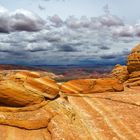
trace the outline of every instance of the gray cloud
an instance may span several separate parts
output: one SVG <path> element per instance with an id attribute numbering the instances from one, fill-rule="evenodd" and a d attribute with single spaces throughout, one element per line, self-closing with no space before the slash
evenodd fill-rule
<path id="1" fill-rule="evenodd" d="M 108 14 L 110 15 L 106 15 L 99 17 L 99 20 L 103 26 L 109 26 L 107 27 L 116 26 L 123 26 L 124 24 L 122 20 L 118 17 L 115 15 L 114 15 Z"/>
<path id="2" fill-rule="evenodd" d="M 54 26 L 59 27 L 63 25 L 63 20 L 57 15 L 53 15 L 55 16 L 49 16 L 48 18 L 50 22 L 51 20 L 51 24 L 52 22 Z"/>
<path id="3" fill-rule="evenodd" d="M 134 34 L 134 27 L 130 25 L 126 25 L 126 26 L 119 27 L 113 30 L 113 35 L 114 35 L 122 37 L 132 37 Z"/>
<path id="4" fill-rule="evenodd" d="M 110 48 L 106 46 L 100 46 L 99 48 L 102 50 L 109 50 Z"/>
<path id="5" fill-rule="evenodd" d="M 98 17 L 94 17 L 90 18 L 90 19 L 85 16 L 84 16 L 79 19 L 78 19 L 73 16 L 69 16 L 71 17 L 67 18 L 66 22 L 65 22 L 67 26 L 73 29 L 84 28 L 88 28 L 93 29 L 91 28 L 96 28 L 98 29 L 102 27 L 106 27 L 107 25 L 107 27 L 118 26 L 123 26 L 124 24 L 122 20 L 118 17 L 114 15 L 108 14 L 109 15 L 105 15 Z"/>
<path id="6" fill-rule="evenodd" d="M 41 11 L 43 11 L 47 9 L 43 6 L 39 4 L 38 7 Z"/>
<path id="7" fill-rule="evenodd" d="M 75 52 L 79 51 L 75 48 L 67 44 L 63 45 L 58 47 L 58 51 L 65 52 Z"/>
<path id="8" fill-rule="evenodd" d="M 42 27 L 45 25 L 45 21 L 43 20 L 38 16 L 26 10 L 20 9 L 19 9 L 14 12 L 9 12 L 8 10 L 6 11 L 1 11 L 0 16 L 0 32 L 3 33 L 7 33 L 15 31 L 30 31 L 28 32 L 34 31 L 38 31 L 44 28 Z"/>
<path id="9" fill-rule="evenodd" d="M 117 56 L 113 54 L 107 54 L 109 55 L 105 55 L 99 56 L 103 59 L 113 59 L 117 58 Z"/>
<path id="10" fill-rule="evenodd" d="M 0 32 L 1 30 L 0 39 L 0 63 L 3 62 L 29 64 L 68 64 L 99 63 L 97 64 L 106 63 L 113 63 L 125 60 L 127 55 L 129 51 L 135 44 L 139 42 L 139 24 L 133 25 L 125 25 L 122 20 L 118 17 L 113 15 L 109 12 L 106 11 L 106 14 L 98 17 L 90 17 L 82 16 L 81 18 L 77 18 L 73 16 L 69 17 L 65 20 L 58 16 L 60 15 L 49 16 L 46 21 L 42 20 L 41 18 L 34 14 L 25 10 L 17 10 L 14 12 L 10 12 L 6 11 L 0 14 Z M 8 34 L 2 34 L 2 32 L 6 33 Z M 27 32 L 20 32 L 25 31 Z"/>

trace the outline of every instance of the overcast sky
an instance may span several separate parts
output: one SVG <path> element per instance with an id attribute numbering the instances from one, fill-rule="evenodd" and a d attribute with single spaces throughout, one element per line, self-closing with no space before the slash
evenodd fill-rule
<path id="1" fill-rule="evenodd" d="M 139 43 L 140 39 L 140 14 L 139 10 L 140 0 L 127 1 L 129 0 L 83 0 L 20 0 L 0 0 L 0 63 L 12 64 L 43 65 L 53 65 L 60 64 L 58 65 L 73 64 L 94 64 L 107 64 L 124 63 L 126 60 L 126 58 L 132 47 Z"/>

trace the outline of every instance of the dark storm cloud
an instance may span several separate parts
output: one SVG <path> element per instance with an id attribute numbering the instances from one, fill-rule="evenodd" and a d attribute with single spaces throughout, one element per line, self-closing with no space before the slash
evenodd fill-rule
<path id="1" fill-rule="evenodd" d="M 104 50 L 109 50 L 110 48 L 106 46 L 102 46 L 100 47 L 99 48 L 99 49 Z"/>
<path id="2" fill-rule="evenodd" d="M 34 31 L 38 31 L 42 29 L 43 29 L 44 25 L 45 25 L 45 21 L 43 20 L 38 16 L 28 11 L 21 9 L 17 10 L 16 11 L 11 13 L 7 11 L 4 11 L 0 13 L 0 32 L 3 33 L 7 33 L 15 31 L 28 31 L 30 32 Z"/>
<path id="3" fill-rule="evenodd" d="M 45 23 L 39 16 L 35 15 L 32 13 L 22 10 L 19 10 L 17 11 L 13 14 L 12 14 L 10 18 L 11 18 L 11 22 L 10 24 L 12 29 L 10 30 L 25 31 L 38 31 L 42 29 Z"/>
<path id="4" fill-rule="evenodd" d="M 100 56 L 100 58 L 105 59 L 113 59 L 117 58 L 117 55 L 111 54 L 107 54 L 109 55 L 104 55 Z"/>
<path id="5" fill-rule="evenodd" d="M 8 33 L 9 31 L 9 16 L 4 12 L 5 13 L 1 13 L 0 16 L 0 33 Z"/>
<path id="6" fill-rule="evenodd" d="M 58 51 L 63 52 L 77 52 L 78 50 L 71 46 L 66 44 L 67 45 L 58 46 L 57 49 L 58 47 Z"/>
<path id="7" fill-rule="evenodd" d="M 105 59 L 110 60 L 116 60 L 114 59 L 118 60 L 122 60 L 120 59 L 125 60 L 127 57 L 129 53 L 130 55 L 130 49 L 129 51 L 126 47 L 124 50 L 123 48 L 123 51 L 118 53 L 104 54 L 99 57 L 102 59 L 103 59 L 107 60 Z"/>

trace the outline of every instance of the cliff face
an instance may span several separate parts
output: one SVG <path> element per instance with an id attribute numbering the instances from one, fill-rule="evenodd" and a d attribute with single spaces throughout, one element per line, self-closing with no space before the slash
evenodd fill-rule
<path id="1" fill-rule="evenodd" d="M 132 50 L 131 52 L 128 56 L 128 61 L 127 65 L 129 73 L 131 73 L 135 71 L 140 71 L 140 44 L 138 45 L 133 49 Z"/>
<path id="2" fill-rule="evenodd" d="M 69 81 L 65 83 L 57 83 L 52 79 L 47 76 L 47 75 L 32 71 L 2 71 L 0 74 L 0 140 L 140 140 L 140 92 L 140 71 L 138 71 L 138 67 L 133 69 L 130 65 L 134 67 L 128 56 L 128 66 L 127 66 L 116 65 L 112 72 L 112 78 L 90 79 L 82 79 Z"/>

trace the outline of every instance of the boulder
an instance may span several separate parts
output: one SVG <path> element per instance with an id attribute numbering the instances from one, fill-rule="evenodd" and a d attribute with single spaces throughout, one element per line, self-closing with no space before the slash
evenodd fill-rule
<path id="1" fill-rule="evenodd" d="M 127 66 L 123 66 L 119 64 L 117 64 L 113 69 L 111 73 L 111 76 L 115 78 L 116 78 L 122 82 L 126 82 L 124 81 L 128 80 L 129 76 L 128 69 L 127 71 Z"/>
<path id="2" fill-rule="evenodd" d="M 47 77 L 35 78 L 32 77 L 37 77 L 38 74 L 34 73 L 26 75 L 27 76 L 21 74 L 17 76 L 17 73 L 12 73 L 10 72 L 8 77 L 7 73 L 6 76 L 2 75 L 3 78 L 2 79 L 0 82 L 0 105 L 11 106 L 21 107 L 22 106 L 27 106 L 35 104 L 40 103 L 45 100 L 46 96 L 48 99 L 52 99 L 54 98 L 58 95 L 59 91 L 59 85 L 53 80 Z"/>
<path id="3" fill-rule="evenodd" d="M 123 85 L 118 79 L 108 78 L 104 78 L 100 79 L 86 79 L 72 80 L 62 84 L 60 89 L 62 93 L 83 94 L 96 93 L 105 92 L 110 91 L 108 92 L 123 91 L 124 89 Z"/>
<path id="4" fill-rule="evenodd" d="M 26 88 L 25 88 L 23 84 L 15 82 L 11 80 L 5 80 L 0 82 L 0 104 L 3 105 L 9 106 L 13 106 L 17 107 L 26 106 L 39 103 L 43 101 L 44 100 L 44 96 L 39 95 L 34 93 L 33 91 L 29 90 Z"/>

